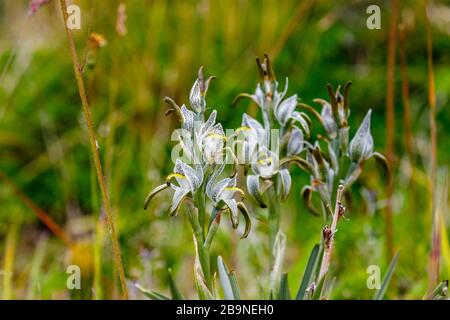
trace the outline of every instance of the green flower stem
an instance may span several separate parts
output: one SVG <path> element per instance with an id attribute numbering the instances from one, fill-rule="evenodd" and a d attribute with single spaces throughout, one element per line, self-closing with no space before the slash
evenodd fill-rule
<path id="1" fill-rule="evenodd" d="M 204 188 L 202 188 L 196 193 L 195 198 L 195 202 L 196 206 L 198 209 L 198 222 L 200 226 L 203 240 L 204 240 L 205 236 L 205 210 L 206 200 L 205 195 L 202 189 Z"/>
<path id="2" fill-rule="evenodd" d="M 268 224 L 269 226 L 269 249 L 270 251 L 269 256 L 270 266 L 272 269 L 273 263 L 273 250 L 275 242 L 276 237 L 280 227 L 280 223 L 279 208 L 280 200 L 276 192 L 276 185 L 274 181 L 274 185 L 268 190 L 269 200 Z"/>
<path id="3" fill-rule="evenodd" d="M 212 281 L 210 269 L 210 260 L 209 247 L 204 244 L 205 240 L 204 233 L 204 226 L 200 222 L 200 215 L 203 214 L 204 216 L 204 201 L 202 207 L 201 211 L 199 206 L 197 211 L 193 202 L 188 202 L 187 209 L 187 215 L 195 236 L 198 255 L 199 255 L 199 260 L 205 281 L 208 288 L 212 293 Z M 204 297 L 203 293 L 199 291 L 199 297 Z M 196 197 L 196 200 L 200 199 L 204 199 L 204 197 Z"/>

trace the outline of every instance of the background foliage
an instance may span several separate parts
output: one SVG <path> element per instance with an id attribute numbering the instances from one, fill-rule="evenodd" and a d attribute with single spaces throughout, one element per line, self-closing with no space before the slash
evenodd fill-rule
<path id="1" fill-rule="evenodd" d="M 256 115 L 256 106 L 246 102 L 233 109 L 230 103 L 239 92 L 253 92 L 258 77 L 254 57 L 268 52 L 280 81 L 289 78 L 289 94 L 298 93 L 303 102 L 313 105 L 312 98 L 327 98 L 326 84 L 338 85 L 353 80 L 350 96 L 352 136 L 368 109 L 372 108 L 372 130 L 376 151 L 384 151 L 386 139 L 386 52 L 391 1 L 224 1 L 127 1 L 127 35 L 119 36 L 116 31 L 117 1 L 74 1 L 82 8 L 82 30 L 74 32 L 80 57 L 87 56 L 84 72 L 101 154 L 118 228 L 123 258 L 132 298 L 143 298 L 131 283 L 168 292 L 167 268 L 172 268 L 174 276 L 185 296 L 195 297 L 192 269 L 194 249 L 189 226 L 183 214 L 173 219 L 166 216 L 170 195 L 155 198 L 147 212 L 142 209 L 144 196 L 172 170 L 170 133 L 177 124 L 173 117 L 166 117 L 163 97 L 170 96 L 180 103 L 186 102 L 199 65 L 205 66 L 206 74 L 217 75 L 208 92 L 209 105 L 218 110 L 218 118 L 225 128 L 238 128 L 243 111 Z M 54 0 L 32 17 L 27 17 L 27 1 L 0 1 L 0 200 L 0 293 L 2 298 L 35 298 L 52 299 L 89 297 L 90 289 L 76 294 L 66 289 L 66 269 L 69 264 L 81 265 L 84 282 L 93 284 L 95 298 L 119 298 L 118 283 L 114 276 L 110 241 L 107 234 L 75 82 L 58 2 Z M 408 158 L 403 117 L 402 81 L 397 58 L 395 101 L 394 226 L 394 247 L 401 252 L 394 280 L 386 295 L 390 299 L 423 298 L 428 283 L 427 266 L 431 240 L 431 217 L 428 175 L 429 161 L 429 130 L 427 60 L 424 2 L 401 0 L 399 20 L 404 25 L 413 141 L 412 157 Z M 368 164 L 363 176 L 353 187 L 353 202 L 345 221 L 340 222 L 331 272 L 337 277 L 332 299 L 371 298 L 374 293 L 366 287 L 367 267 L 376 263 L 384 272 L 389 262 L 386 257 L 384 211 L 386 203 L 384 177 L 374 164 Z M 448 135 L 450 86 L 450 6 L 444 1 L 433 1 L 430 10 L 437 103 L 438 157 L 439 170 L 436 197 L 439 201 L 442 226 L 441 280 L 450 278 L 448 194 L 444 187 L 448 177 L 447 167 L 450 162 L 450 140 Z M 236 272 L 243 298 L 262 298 L 261 286 L 266 287 L 268 269 L 266 227 L 255 218 L 250 237 L 243 240 L 224 222 L 212 249 L 214 259 L 219 253 Z M 299 191 L 307 181 L 307 175 L 299 171 L 293 176 L 294 188 L 288 201 L 282 205 L 282 227 L 288 235 L 285 270 L 290 272 L 291 287 L 297 289 L 311 249 L 320 240 L 323 220 L 309 214 L 300 201 Z M 382 30 L 368 30 L 366 9 L 372 3 L 381 7 Z M 95 51 L 88 40 L 89 30 L 103 35 L 108 43 Z M 56 235 L 41 220 L 49 215 L 64 232 Z M 65 236 L 71 239 L 71 245 L 63 242 Z"/>

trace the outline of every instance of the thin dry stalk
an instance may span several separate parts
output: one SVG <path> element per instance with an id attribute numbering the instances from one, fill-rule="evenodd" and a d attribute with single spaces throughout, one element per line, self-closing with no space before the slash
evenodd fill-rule
<path id="1" fill-rule="evenodd" d="M 44 211 L 37 206 L 27 195 L 22 192 L 19 188 L 7 175 L 0 171 L 0 180 L 4 181 L 6 185 L 8 185 L 18 198 L 28 207 L 46 227 L 67 246 L 70 247 L 72 243 L 71 240 L 62 227 L 61 227 Z"/>
<path id="2" fill-rule="evenodd" d="M 425 17 L 427 37 L 428 70 L 428 82 L 429 86 L 428 99 L 430 110 L 429 116 L 430 124 L 430 177 L 429 184 L 432 214 L 432 239 L 429 263 L 429 292 L 431 292 L 438 283 L 439 275 L 439 267 L 441 238 L 439 222 L 439 219 L 436 208 L 436 202 L 435 189 L 437 165 L 437 139 L 436 116 L 436 108 L 435 87 L 433 63 L 432 50 L 432 32 L 428 14 L 428 1 L 426 0 L 425 3 Z"/>
<path id="3" fill-rule="evenodd" d="M 409 161 L 412 166 L 414 166 L 414 146 L 412 129 L 411 122 L 410 100 L 409 93 L 409 80 L 407 66 L 406 50 L 405 49 L 406 43 L 406 39 L 405 30 L 403 25 L 399 25 L 399 46 L 400 66 L 402 81 L 402 93 L 403 115 L 403 119 L 404 141 Z"/>
<path id="4" fill-rule="evenodd" d="M 393 168 L 395 157 L 395 140 L 394 136 L 395 128 L 395 108 L 394 104 L 395 84 L 395 62 L 397 39 L 397 32 L 399 4 L 398 0 L 392 0 L 392 10 L 390 20 L 390 26 L 388 38 L 387 61 L 387 77 L 386 100 L 386 133 L 387 145 L 386 156 L 391 168 Z M 386 246 L 387 261 L 391 261 L 394 255 L 393 242 L 393 219 L 392 198 L 394 186 L 394 182 L 391 176 L 388 181 L 386 189 L 387 203 L 385 214 L 385 224 Z"/>
<path id="5" fill-rule="evenodd" d="M 312 1 L 304 1 L 298 6 L 297 10 L 287 26 L 283 31 L 270 53 L 271 58 L 275 58 L 292 35 L 294 34 L 297 27 L 304 18 L 309 12 L 312 8 L 315 3 Z"/>
<path id="6" fill-rule="evenodd" d="M 337 225 L 339 218 L 343 216 L 345 208 L 342 205 L 342 198 L 344 194 L 344 185 L 339 185 L 336 197 L 336 202 L 334 210 L 332 224 L 329 230 L 326 226 L 323 233 L 324 237 L 324 250 L 323 257 L 319 274 L 319 281 L 326 275 L 329 269 L 333 249 L 334 241 L 334 237 L 337 230 Z"/>
<path id="7" fill-rule="evenodd" d="M 407 64 L 406 47 L 406 37 L 404 25 L 400 24 L 398 29 L 399 35 L 399 46 L 400 66 L 402 82 L 402 94 L 403 116 L 403 122 L 404 142 L 406 151 L 411 169 L 411 173 L 409 185 L 409 192 L 411 199 L 416 199 L 416 191 L 415 178 L 417 174 L 417 170 L 414 157 L 414 142 L 411 121 L 410 99 L 409 92 L 409 80 Z M 413 224 L 411 237 L 414 241 L 411 241 L 412 249 L 412 259 L 414 262 L 416 255 L 417 247 L 416 245 L 418 225 L 419 222 L 414 202 L 410 201 L 408 206 L 408 210 L 412 215 Z"/>
<path id="8" fill-rule="evenodd" d="M 114 223 L 114 219 L 107 189 L 103 174 L 103 172 L 92 119 L 87 98 L 80 64 L 71 30 L 67 26 L 68 15 L 66 1 L 64 0 L 60 0 L 61 7 L 71 55 L 76 79 L 82 105 L 83 113 L 87 126 L 92 155 L 94 162 L 97 177 L 100 187 L 102 198 L 105 209 L 109 232 L 113 249 L 115 267 L 118 271 L 124 299 L 128 299 L 128 293 L 125 276 L 124 268 L 122 262 L 119 243 Z"/>

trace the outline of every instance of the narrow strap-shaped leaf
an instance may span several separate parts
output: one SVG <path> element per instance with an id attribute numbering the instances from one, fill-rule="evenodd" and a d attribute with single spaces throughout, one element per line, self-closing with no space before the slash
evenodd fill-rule
<path id="1" fill-rule="evenodd" d="M 210 221 L 206 238 L 204 242 L 204 246 L 209 248 L 211 245 L 213 239 L 219 227 L 221 219 L 221 215 L 220 211 L 215 208 L 214 208 Z"/>
<path id="2" fill-rule="evenodd" d="M 312 297 L 312 300 L 318 300 L 322 298 L 323 294 L 324 285 L 326 281 L 327 277 L 327 274 L 325 274 L 319 282 L 316 288 L 315 289 L 314 293 Z"/>
<path id="3" fill-rule="evenodd" d="M 155 291 L 146 289 L 139 285 L 140 284 L 135 284 L 136 288 L 142 293 L 149 298 L 153 300 L 170 300 L 169 298 Z"/>
<path id="4" fill-rule="evenodd" d="M 326 288 L 324 288 L 323 293 L 321 298 L 324 299 L 329 300 L 331 296 L 333 290 L 336 282 L 336 277 L 333 277 L 333 278 L 329 284 L 328 284 Z"/>
<path id="5" fill-rule="evenodd" d="M 221 283 L 224 295 L 225 300 L 233 300 L 235 299 L 231 282 L 229 277 L 229 273 L 227 268 L 223 261 L 221 256 L 220 255 L 217 259 L 218 270 L 219 274 L 220 283 Z"/>
<path id="6" fill-rule="evenodd" d="M 280 300 L 291 300 L 291 296 L 289 288 L 288 278 L 288 274 L 287 273 L 283 273 L 281 280 L 280 286 L 279 299 Z"/>
<path id="7" fill-rule="evenodd" d="M 399 252 L 397 252 L 393 259 L 390 263 L 388 269 L 388 270 L 383 280 L 380 290 L 376 291 L 374 295 L 373 300 L 382 300 L 386 291 L 388 286 L 391 279 L 397 263 L 399 255 Z"/>
<path id="8" fill-rule="evenodd" d="M 285 254 L 286 246 L 286 237 L 284 233 L 280 230 L 279 230 L 275 239 L 275 242 L 272 250 L 273 260 L 272 270 L 271 271 L 270 276 L 269 293 L 275 298 L 279 297 L 279 292 L 282 275 L 283 263 Z"/>
<path id="9" fill-rule="evenodd" d="M 319 244 L 316 244 L 313 248 L 309 257 L 302 281 L 299 288 L 296 298 L 296 300 L 303 300 L 305 299 L 306 291 L 309 285 L 312 281 L 315 273 L 315 269 L 317 268 L 319 258 L 320 246 Z"/>
<path id="10" fill-rule="evenodd" d="M 236 276 L 234 271 L 232 271 L 229 273 L 229 277 L 231 285 L 233 292 L 233 294 L 236 300 L 240 300 L 240 292 L 237 283 Z"/>
<path id="11" fill-rule="evenodd" d="M 202 300 L 216 300 L 213 294 L 208 287 L 207 284 L 204 273 L 202 269 L 202 265 L 206 265 L 209 264 L 209 261 L 200 256 L 199 251 L 198 243 L 196 238 L 197 237 L 193 236 L 196 252 L 194 263 L 194 274 L 195 284 L 198 291 L 199 298 Z M 203 258 L 202 263 L 199 260 Z"/>
<path id="12" fill-rule="evenodd" d="M 169 267 L 168 272 L 169 285 L 173 300 L 183 300 L 185 299 L 181 292 L 179 290 L 175 282 L 172 273 L 172 271 Z"/>

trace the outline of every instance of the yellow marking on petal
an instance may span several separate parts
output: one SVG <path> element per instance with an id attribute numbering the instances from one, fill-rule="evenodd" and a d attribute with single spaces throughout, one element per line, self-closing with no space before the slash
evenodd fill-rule
<path id="1" fill-rule="evenodd" d="M 178 173 L 171 173 L 173 174 L 169 174 L 166 179 L 168 181 L 169 181 L 173 178 L 187 179 L 186 176 L 183 175 Z"/>
<path id="2" fill-rule="evenodd" d="M 237 187 L 226 187 L 225 190 L 230 191 L 238 192 L 243 196 L 245 195 L 244 191 L 241 189 Z"/>
<path id="3" fill-rule="evenodd" d="M 224 140 L 226 140 L 226 137 L 223 135 L 215 133 L 211 133 L 207 135 L 207 138 L 216 138 Z"/>
<path id="4" fill-rule="evenodd" d="M 259 164 L 263 164 L 272 163 L 272 159 L 273 161 L 272 157 L 266 157 L 268 158 L 264 158 L 259 160 L 258 161 Z"/>
<path id="5" fill-rule="evenodd" d="M 236 133 L 240 131 L 247 131 L 252 130 L 252 129 L 246 126 L 244 126 L 237 128 L 235 131 Z"/>

